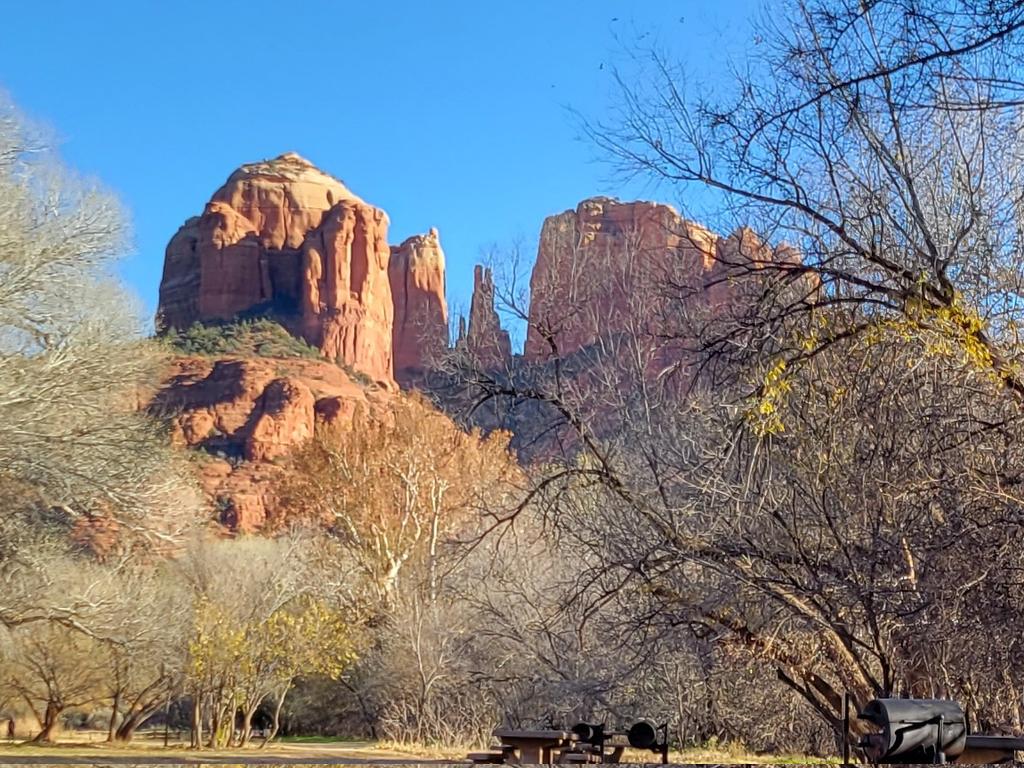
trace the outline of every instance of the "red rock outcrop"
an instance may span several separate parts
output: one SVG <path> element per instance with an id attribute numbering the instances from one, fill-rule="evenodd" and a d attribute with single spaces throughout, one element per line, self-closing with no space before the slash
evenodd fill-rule
<path id="1" fill-rule="evenodd" d="M 262 393 L 258 409 L 259 413 L 248 432 L 245 445 L 245 454 L 247 459 L 258 461 L 272 460 L 287 453 L 292 447 L 300 445 L 313 436 L 315 401 L 311 390 L 299 379 L 279 378 L 272 381 Z"/>
<path id="2" fill-rule="evenodd" d="M 378 380 L 391 381 L 393 377 L 392 348 L 393 307 L 388 268 L 390 249 L 387 243 L 387 217 L 382 210 L 360 203 L 342 201 L 326 212 L 320 225 L 307 234 L 302 246 L 302 270 L 300 280 L 300 334 L 331 359 L 351 365 Z"/>
<path id="3" fill-rule="evenodd" d="M 249 221 L 258 235 L 260 244 L 268 250 L 298 249 L 309 231 L 320 224 L 324 212 L 343 201 L 365 205 L 363 201 L 353 193 L 339 180 L 317 169 L 312 163 L 292 151 L 272 159 L 244 165 L 232 173 L 225 184 L 213 194 L 211 202 L 222 202 Z"/>
<path id="4" fill-rule="evenodd" d="M 432 228 L 427 234 L 412 236 L 391 249 L 389 272 L 391 289 L 394 306 L 393 353 L 395 379 L 405 388 L 420 380 L 426 371 L 448 346 L 448 313 L 446 299 L 445 258 L 436 228 Z"/>
<path id="5" fill-rule="evenodd" d="M 168 244 L 160 293 L 158 328 L 184 328 L 197 321 L 226 320 L 244 312 L 270 312 L 330 358 L 355 367 L 383 383 L 392 381 L 391 347 L 393 310 L 388 273 L 387 215 L 351 193 L 340 181 L 324 173 L 293 152 L 270 160 L 242 166 L 216 191 L 201 216 L 187 220 Z"/>
<path id="6" fill-rule="evenodd" d="M 471 302 L 468 329 L 460 322 L 460 342 L 478 365 L 490 369 L 502 369 L 510 365 L 512 358 L 510 338 L 508 332 L 502 329 L 494 302 L 494 284 L 491 270 L 478 264 L 474 270 L 474 286 Z"/>
<path id="7" fill-rule="evenodd" d="M 345 427 L 360 408 L 375 413 L 394 395 L 362 386 L 331 362 L 294 358 L 235 358 L 217 359 L 184 357 L 173 359 L 165 381 L 147 405 L 150 411 L 170 420 L 172 442 L 184 447 L 202 449 L 208 457 L 201 466 L 200 477 L 204 490 L 216 508 L 219 521 L 231 529 L 250 532 L 260 529 L 273 502 L 270 493 L 271 481 L 280 468 L 273 462 L 310 439 L 318 423 Z"/>
<path id="8" fill-rule="evenodd" d="M 606 334 L 620 332 L 656 315 L 659 286 L 682 275 L 699 277 L 714 268 L 717 237 L 706 229 L 683 219 L 671 206 L 648 202 L 622 203 L 609 198 L 594 198 L 582 201 L 577 208 L 546 219 L 541 232 L 537 259 L 531 277 L 531 299 L 525 351 L 527 361 L 538 362 L 557 356 L 564 357 L 590 345 Z"/>

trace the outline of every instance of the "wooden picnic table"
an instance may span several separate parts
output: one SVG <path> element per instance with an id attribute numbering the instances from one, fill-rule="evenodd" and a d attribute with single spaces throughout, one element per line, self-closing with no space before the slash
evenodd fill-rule
<path id="1" fill-rule="evenodd" d="M 504 744 L 515 748 L 517 761 L 520 765 L 535 764 L 551 764 L 553 750 L 571 745 L 576 739 L 576 735 L 570 731 L 556 730 L 518 730 L 498 728 L 492 733 Z"/>

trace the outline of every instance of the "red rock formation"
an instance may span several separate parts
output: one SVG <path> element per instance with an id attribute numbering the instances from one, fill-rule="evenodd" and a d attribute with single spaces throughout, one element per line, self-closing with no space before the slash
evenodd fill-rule
<path id="1" fill-rule="evenodd" d="M 392 305 L 388 275 L 387 215 L 352 194 L 341 182 L 325 174 L 292 152 L 274 159 L 240 167 L 213 196 L 200 217 L 188 220 L 168 244 L 160 293 L 158 328 L 183 328 L 197 321 L 229 319 L 244 311 L 270 311 L 280 316 L 290 329 L 321 349 L 326 356 L 357 368 L 382 382 L 391 382 Z"/>
<path id="2" fill-rule="evenodd" d="M 604 335 L 632 329 L 658 313 L 657 299 L 666 280 L 697 279 L 714 267 L 716 236 L 702 227 L 682 219 L 671 206 L 647 202 L 622 203 L 608 198 L 594 198 L 582 201 L 577 208 L 546 219 L 541 232 L 537 258 L 531 278 L 531 301 L 524 357 L 530 361 L 542 361 L 554 356 L 566 356 L 590 345 Z"/>
<path id="3" fill-rule="evenodd" d="M 172 441 L 182 447 L 202 449 L 209 457 L 202 465 L 200 479 L 206 493 L 216 509 L 220 522 L 235 530 L 254 532 L 262 526 L 273 500 L 269 495 L 270 481 L 279 469 L 273 462 L 312 437 L 316 424 L 348 425 L 359 408 L 374 412 L 393 396 L 382 390 L 374 391 L 354 382 L 345 372 L 330 362 L 293 358 L 235 358 L 215 360 L 185 357 L 173 360 L 166 379 L 148 404 L 149 410 L 170 420 Z"/>
<path id="4" fill-rule="evenodd" d="M 159 306 L 156 323 L 159 331 L 166 328 L 186 328 L 199 318 L 200 279 L 199 234 L 201 217 L 190 217 L 178 230 L 167 245 L 162 277 L 159 292 Z"/>
<path id="5" fill-rule="evenodd" d="M 256 232 L 263 247 L 269 250 L 298 249 L 309 231 L 320 224 L 324 212 L 343 201 L 366 205 L 363 201 L 351 192 L 341 181 L 321 171 L 296 153 L 289 152 L 270 160 L 244 165 L 231 174 L 226 183 L 213 194 L 212 201 L 224 203 L 249 221 Z"/>
<path id="6" fill-rule="evenodd" d="M 330 358 L 351 365 L 380 381 L 392 381 L 392 347 L 393 307 L 388 268 L 390 249 L 387 243 L 387 216 L 380 210 L 354 201 L 343 201 L 328 210 L 319 226 L 307 234 L 302 246 L 302 270 L 300 280 L 300 331 L 303 337 Z"/>
<path id="7" fill-rule="evenodd" d="M 260 412 L 248 432 L 245 445 L 246 459 L 257 461 L 274 459 L 285 454 L 293 447 L 301 444 L 313 436 L 315 405 L 314 396 L 306 384 L 300 380 L 281 378 L 271 381 L 261 396 L 261 401 L 255 410 Z"/>
<path id="8" fill-rule="evenodd" d="M 404 388 L 416 382 L 448 346 L 448 318 L 445 279 L 445 257 L 439 241 L 438 231 L 433 227 L 428 234 L 411 236 L 398 246 L 392 246 L 389 273 L 394 308 L 393 353 L 395 378 Z"/>
<path id="9" fill-rule="evenodd" d="M 502 329 L 494 303 L 494 286 L 491 270 L 478 264 L 474 271 L 474 287 L 472 295 L 468 328 L 464 334 L 460 332 L 460 341 L 465 345 L 465 349 L 475 360 L 478 365 L 490 369 L 506 368 L 511 362 L 511 345 L 508 332 Z"/>

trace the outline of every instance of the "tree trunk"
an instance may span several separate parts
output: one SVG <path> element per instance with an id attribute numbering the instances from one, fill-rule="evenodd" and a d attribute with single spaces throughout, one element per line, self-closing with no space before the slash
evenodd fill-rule
<path id="1" fill-rule="evenodd" d="M 157 708 L 138 710 L 125 717 L 116 733 L 116 741 L 127 743 L 132 741 L 135 731 L 153 715 Z"/>
<path id="2" fill-rule="evenodd" d="M 220 726 L 220 721 L 219 708 L 214 705 L 211 709 L 210 732 L 207 744 L 208 748 L 215 749 L 218 747 L 217 740 L 218 733 Z"/>
<path id="3" fill-rule="evenodd" d="M 195 749 L 202 749 L 202 719 L 201 696 L 197 693 L 193 696 L 191 716 L 191 741 L 190 746 Z"/>
<path id="4" fill-rule="evenodd" d="M 292 683 L 289 681 L 282 689 L 280 694 L 277 698 L 273 715 L 272 725 L 270 731 L 261 744 L 261 748 L 266 747 L 268 743 L 274 739 L 279 731 L 280 721 L 280 716 L 287 693 L 290 689 Z"/>
<path id="5" fill-rule="evenodd" d="M 107 742 L 112 742 L 116 739 L 117 720 L 121 697 L 121 691 L 119 690 L 115 692 L 112 703 L 112 710 L 108 726 Z"/>
<path id="6" fill-rule="evenodd" d="M 244 745 L 244 735 L 241 729 L 237 728 L 238 716 L 241 711 L 244 717 L 243 708 L 232 699 L 232 703 L 230 708 L 226 714 L 225 721 L 227 728 L 226 738 L 227 738 L 226 746 L 239 748 Z"/>
<path id="7" fill-rule="evenodd" d="M 47 705 L 42 724 L 42 729 L 38 735 L 33 739 L 33 743 L 52 743 L 53 739 L 53 733 L 56 727 L 58 720 L 63 708 L 51 701 Z"/>
<path id="8" fill-rule="evenodd" d="M 246 747 L 250 740 L 252 718 L 258 706 L 258 702 L 255 706 L 248 707 L 244 710 L 239 741 L 239 747 Z"/>
<path id="9" fill-rule="evenodd" d="M 237 710 L 236 698 L 233 695 L 223 706 L 216 709 L 217 725 L 213 730 L 213 738 L 214 746 L 218 748 L 225 748 L 232 745 L 234 740 L 234 733 L 235 717 Z"/>
<path id="10" fill-rule="evenodd" d="M 340 680 L 341 684 L 352 693 L 359 705 L 363 718 L 363 722 L 369 730 L 370 736 L 372 740 L 378 740 L 379 736 L 376 724 L 378 720 L 377 716 L 368 706 L 365 698 L 357 687 L 344 680 Z"/>

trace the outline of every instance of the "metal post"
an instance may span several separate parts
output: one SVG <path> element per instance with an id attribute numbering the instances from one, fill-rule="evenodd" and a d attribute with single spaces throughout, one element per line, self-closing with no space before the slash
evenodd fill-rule
<path id="1" fill-rule="evenodd" d="M 933 762 L 937 764 L 944 764 L 946 759 L 942 744 L 944 728 L 944 715 L 940 714 L 938 718 L 937 729 L 934 758 Z"/>
<path id="2" fill-rule="evenodd" d="M 850 766 L 850 749 L 849 740 L 850 712 L 851 694 L 847 691 L 843 694 L 842 709 L 842 766 Z"/>
<path id="3" fill-rule="evenodd" d="M 168 746 L 169 710 L 171 691 L 170 687 L 168 687 L 167 696 L 165 703 L 165 714 L 164 745 L 165 750 Z M 162 661 L 160 670 L 162 679 L 166 682 L 166 665 Z"/>
<path id="4" fill-rule="evenodd" d="M 169 715 L 170 695 L 170 691 L 168 693 L 165 705 L 165 725 L 163 743 L 165 750 L 168 746 L 169 732 Z"/>

